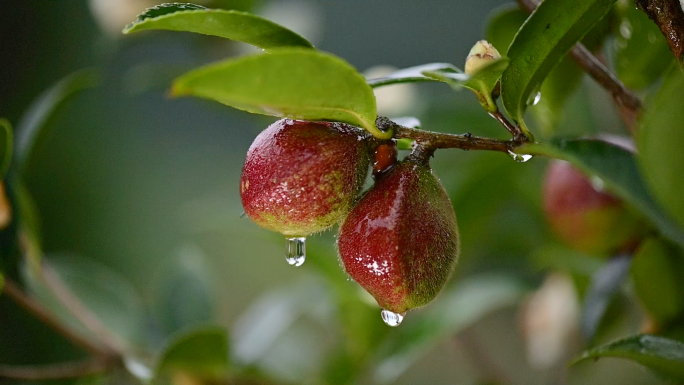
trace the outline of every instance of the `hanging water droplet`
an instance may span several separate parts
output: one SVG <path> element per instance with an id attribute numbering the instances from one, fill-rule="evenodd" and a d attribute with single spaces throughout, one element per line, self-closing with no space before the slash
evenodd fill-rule
<path id="1" fill-rule="evenodd" d="M 381 312 L 381 316 L 383 320 L 388 326 L 395 327 L 400 325 L 404 318 L 406 314 L 407 313 L 395 313 L 388 310 L 383 309 Z"/>
<path id="2" fill-rule="evenodd" d="M 511 158 L 517 162 L 522 163 L 526 162 L 532 158 L 534 156 L 527 154 L 518 154 L 514 152 L 509 150 L 508 153 L 511 157 Z"/>
<path id="3" fill-rule="evenodd" d="M 538 104 L 541 99 L 541 93 L 540 91 L 536 91 L 536 92 L 531 93 L 527 101 L 527 105 L 529 105 L 533 106 Z"/>
<path id="4" fill-rule="evenodd" d="M 306 237 L 297 237 L 293 238 L 287 238 L 287 251 L 286 260 L 289 265 L 296 266 L 301 266 L 305 262 L 306 254 L 306 243 L 305 245 Z"/>

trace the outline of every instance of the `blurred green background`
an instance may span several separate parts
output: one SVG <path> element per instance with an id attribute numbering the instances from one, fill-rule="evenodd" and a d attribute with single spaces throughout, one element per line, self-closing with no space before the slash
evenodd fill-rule
<path id="1" fill-rule="evenodd" d="M 452 199 L 461 232 L 462 254 L 444 303 L 409 313 L 401 328 L 391 329 L 382 324 L 378 309 L 339 268 L 332 231 L 309 239 L 309 258 L 302 268 L 292 268 L 284 262 L 285 242 L 280 235 L 261 229 L 242 216 L 238 182 L 245 154 L 253 138 L 274 119 L 251 115 L 209 101 L 167 98 L 170 79 L 188 69 L 251 50 L 240 44 L 182 33 L 160 32 L 123 36 L 115 32 L 152 2 L 140 0 L 24 0 L 0 2 L 0 114 L 16 124 L 35 97 L 63 77 L 82 68 L 99 68 L 102 85 L 69 99 L 49 121 L 50 133 L 39 144 L 29 165 L 26 181 L 40 212 L 43 246 L 47 260 L 105 323 L 141 350 L 158 351 L 170 335 L 193 325 L 213 323 L 230 328 L 233 361 L 276 383 L 342 383 L 350 376 L 360 383 L 439 384 L 511 383 L 522 384 L 660 384 L 657 378 L 630 362 L 610 361 L 583 364 L 567 373 L 564 362 L 578 352 L 582 344 L 577 327 L 577 297 L 565 274 L 545 281 L 545 272 L 570 260 L 577 262 L 575 281 L 581 288 L 602 261 L 565 250 L 549 235 L 540 207 L 540 189 L 546 160 L 536 158 L 522 165 L 499 153 L 439 151 L 432 164 Z M 342 56 L 362 72 L 378 65 L 405 67 L 430 62 L 451 62 L 461 67 L 472 44 L 483 37 L 488 12 L 506 2 L 502 0 L 461 1 L 266 0 L 239 4 L 302 33 L 320 49 Z M 378 95 L 381 112 L 393 116 L 417 116 L 429 130 L 506 138 L 506 132 L 483 112 L 473 95 L 438 84 L 420 84 Z M 0 364 L 24 364 L 58 362 L 83 355 L 14 305 L 0 296 Z M 607 95 L 585 79 L 584 86 L 573 96 L 560 125 L 563 133 L 622 132 Z M 411 329 L 412 320 L 428 319 L 433 314 L 449 314 L 451 325 L 424 345 L 389 363 L 387 354 Z M 616 306 L 621 309 L 597 338 L 599 342 L 640 329 L 643 311 L 625 299 Z M 544 282 L 567 323 L 559 326 L 556 312 L 536 323 L 521 304 Z M 560 350 L 562 359 L 539 365 L 531 352 L 529 335 L 550 333 L 536 358 Z M 489 304 L 486 289 L 496 290 Z M 39 287 L 31 288 L 49 304 Z"/>

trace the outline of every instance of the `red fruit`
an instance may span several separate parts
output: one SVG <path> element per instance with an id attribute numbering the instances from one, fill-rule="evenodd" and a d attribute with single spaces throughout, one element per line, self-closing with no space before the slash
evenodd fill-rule
<path id="1" fill-rule="evenodd" d="M 544 207 L 547 218 L 553 230 L 565 244 L 579 251 L 592 254 L 603 255 L 609 255 L 635 247 L 644 235 L 645 229 L 637 216 L 627 209 L 621 200 L 604 191 L 597 189 L 586 177 L 566 161 L 554 160 L 549 164 L 543 189 Z"/>
<path id="2" fill-rule="evenodd" d="M 274 123 L 258 135 L 248 151 L 241 179 L 241 198 L 246 214 L 259 225 L 292 237 L 303 236 L 326 229 L 343 218 L 349 211 L 365 181 L 370 159 L 370 151 L 362 138 L 364 134 L 360 129 L 341 123 L 309 122 L 284 119 Z"/>
<path id="3" fill-rule="evenodd" d="M 342 261 L 348 274 L 375 298 L 382 308 L 398 314 L 426 304 L 435 298 L 447 281 L 457 260 L 459 248 L 459 240 L 455 215 L 446 192 L 428 167 L 409 161 L 404 161 L 396 164 L 382 176 L 364 196 L 349 214 L 340 229 L 338 247 Z"/>

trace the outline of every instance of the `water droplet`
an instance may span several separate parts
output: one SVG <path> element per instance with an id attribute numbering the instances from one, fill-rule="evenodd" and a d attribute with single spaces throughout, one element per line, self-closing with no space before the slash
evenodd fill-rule
<path id="1" fill-rule="evenodd" d="M 388 310 L 383 309 L 381 312 L 381 316 L 384 322 L 389 326 L 394 327 L 399 326 L 402 322 L 406 314 L 407 313 L 395 313 Z"/>
<path id="2" fill-rule="evenodd" d="M 306 243 L 305 245 L 306 237 L 297 237 L 293 238 L 287 238 L 287 251 L 286 260 L 289 265 L 296 266 L 301 266 L 305 262 L 306 254 Z"/>
<path id="3" fill-rule="evenodd" d="M 619 31 L 622 36 L 626 39 L 630 39 L 632 34 L 632 26 L 627 20 L 623 20 L 619 27 Z"/>
<path id="4" fill-rule="evenodd" d="M 600 178 L 596 176 L 592 176 L 590 179 L 590 182 L 592 186 L 596 191 L 601 192 L 605 189 L 605 185 L 604 181 Z"/>
<path id="5" fill-rule="evenodd" d="M 541 99 L 541 93 L 542 92 L 538 91 L 535 93 L 533 92 L 529 97 L 527 103 L 529 105 L 533 106 L 538 104 Z"/>
<path id="6" fill-rule="evenodd" d="M 508 153 L 511 157 L 511 158 L 517 162 L 522 163 L 526 162 L 532 158 L 534 156 L 527 154 L 518 154 L 509 150 Z"/>

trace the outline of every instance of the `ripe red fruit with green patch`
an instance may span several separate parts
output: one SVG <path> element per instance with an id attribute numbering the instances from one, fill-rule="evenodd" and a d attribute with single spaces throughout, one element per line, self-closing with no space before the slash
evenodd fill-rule
<path id="1" fill-rule="evenodd" d="M 349 214 L 340 229 L 338 247 L 342 261 L 348 274 L 375 298 L 382 308 L 400 314 L 408 310 L 425 305 L 435 298 L 447 281 L 457 260 L 459 248 L 459 240 L 455 215 L 448 197 L 441 184 L 428 167 L 409 161 L 404 161 L 396 164 L 380 177 Z"/>
<path id="2" fill-rule="evenodd" d="M 559 160 L 553 160 L 548 167 L 543 189 L 544 205 L 546 216 L 553 230 L 564 243 L 576 250 L 595 255 L 610 255 L 634 248 L 644 236 L 645 229 L 639 218 L 626 208 L 621 200 L 608 193 L 598 189 L 580 172 L 567 162 Z"/>
<path id="3" fill-rule="evenodd" d="M 265 228 L 279 232 L 287 236 L 304 236 L 323 230 L 340 221 L 350 210 L 364 183 L 370 162 L 370 151 L 363 137 L 364 132 L 353 126 L 337 123 L 299 121 L 284 119 L 272 124 L 257 137 L 248 151 L 241 179 L 240 189 L 243 206 L 247 215 L 255 222 Z"/>

